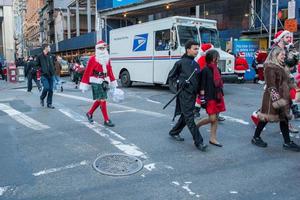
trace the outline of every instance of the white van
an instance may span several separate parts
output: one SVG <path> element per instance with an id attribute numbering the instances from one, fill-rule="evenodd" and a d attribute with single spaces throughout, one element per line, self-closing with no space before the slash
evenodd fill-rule
<path id="1" fill-rule="evenodd" d="M 178 61 L 185 52 L 184 44 L 189 40 L 192 39 L 200 43 L 212 43 L 214 47 L 220 54 L 219 68 L 221 69 L 222 74 L 234 74 L 234 56 L 231 55 L 220 49 L 220 44 L 215 20 L 202 19 L 186 17 L 174 16 L 144 23 L 116 29 L 110 31 L 110 53 L 114 74 L 120 78 L 122 86 L 126 87 L 131 86 L 132 82 L 142 82 L 158 84 L 168 84 L 167 76 L 176 61 Z M 175 87 L 169 84 L 171 91 Z"/>

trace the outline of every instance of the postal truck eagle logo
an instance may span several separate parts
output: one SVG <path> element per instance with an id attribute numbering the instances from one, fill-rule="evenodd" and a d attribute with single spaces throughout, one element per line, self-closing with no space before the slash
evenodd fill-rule
<path id="1" fill-rule="evenodd" d="M 141 34 L 139 35 L 135 35 L 133 43 L 133 50 L 134 52 L 139 51 L 146 51 L 148 36 L 148 34 Z"/>

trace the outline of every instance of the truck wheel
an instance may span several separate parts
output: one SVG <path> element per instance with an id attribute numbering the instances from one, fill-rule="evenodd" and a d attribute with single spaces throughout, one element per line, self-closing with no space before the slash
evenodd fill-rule
<path id="1" fill-rule="evenodd" d="M 130 79 L 130 75 L 128 71 L 126 70 L 122 72 L 120 76 L 121 84 L 123 87 L 130 87 L 132 85 L 132 81 Z"/>
<path id="2" fill-rule="evenodd" d="M 172 81 L 168 81 L 169 90 L 173 93 L 176 93 L 177 91 L 177 83 Z"/>

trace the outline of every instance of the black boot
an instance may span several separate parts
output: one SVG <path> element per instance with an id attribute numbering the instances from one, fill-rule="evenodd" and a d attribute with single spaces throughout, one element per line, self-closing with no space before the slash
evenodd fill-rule
<path id="1" fill-rule="evenodd" d="M 105 121 L 104 124 L 106 126 L 110 127 L 114 127 L 115 126 L 112 122 L 111 120 L 107 120 L 109 121 Z"/>

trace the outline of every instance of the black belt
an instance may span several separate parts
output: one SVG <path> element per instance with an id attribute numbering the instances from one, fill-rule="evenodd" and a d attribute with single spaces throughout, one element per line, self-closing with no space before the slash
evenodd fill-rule
<path id="1" fill-rule="evenodd" d="M 95 76 L 102 77 L 106 77 L 107 75 L 107 73 L 100 72 L 96 71 L 93 71 L 93 75 Z"/>

